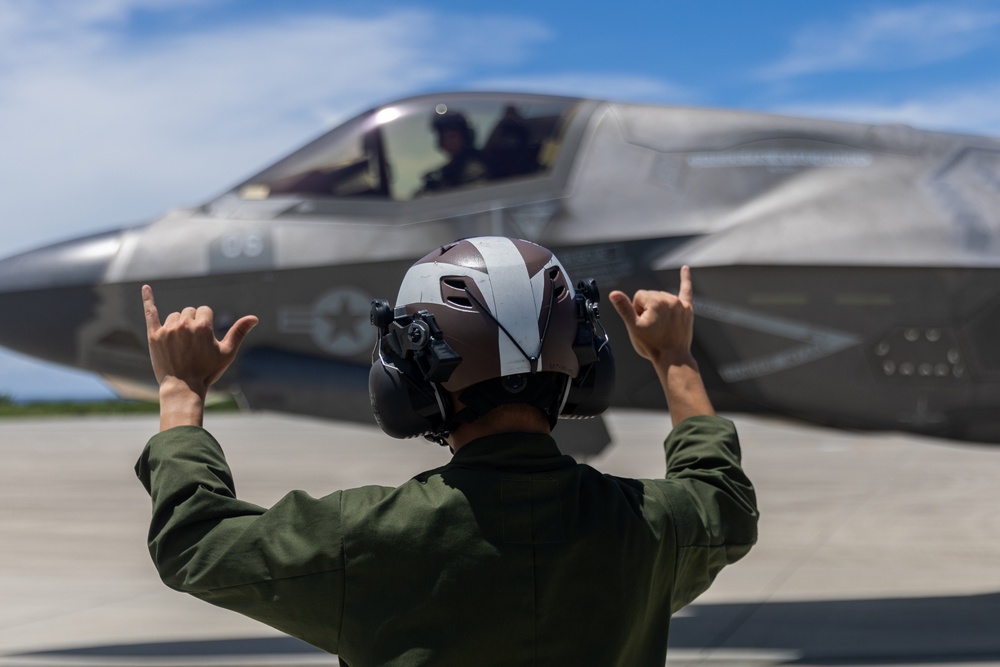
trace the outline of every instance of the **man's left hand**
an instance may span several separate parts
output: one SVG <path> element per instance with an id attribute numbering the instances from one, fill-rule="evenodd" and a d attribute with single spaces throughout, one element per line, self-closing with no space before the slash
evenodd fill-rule
<path id="1" fill-rule="evenodd" d="M 259 323 L 256 316 L 244 316 L 231 327 L 221 341 L 216 339 L 212 311 L 209 307 L 188 308 L 172 313 L 161 323 L 151 287 L 144 284 L 142 294 L 151 362 L 156 379 L 160 387 L 161 409 L 161 427 L 164 426 L 166 414 L 181 406 L 180 412 L 191 413 L 180 422 L 200 424 L 204 400 L 210 386 L 215 383 L 232 362 L 244 338 Z M 175 419 L 167 419 L 170 425 L 179 425 Z"/>

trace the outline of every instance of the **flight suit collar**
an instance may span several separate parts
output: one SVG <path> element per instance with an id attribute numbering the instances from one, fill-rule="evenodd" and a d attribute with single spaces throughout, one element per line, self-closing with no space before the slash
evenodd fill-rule
<path id="1" fill-rule="evenodd" d="M 485 467 L 499 469 L 540 471 L 573 466 L 577 463 L 572 457 L 562 454 L 553 438 L 549 434 L 527 433 L 506 433 L 487 436 L 471 441 L 465 445 L 453 456 L 451 464 L 460 467 Z"/>

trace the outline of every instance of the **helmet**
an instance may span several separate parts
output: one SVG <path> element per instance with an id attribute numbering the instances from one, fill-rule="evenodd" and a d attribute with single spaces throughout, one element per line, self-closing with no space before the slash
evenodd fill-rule
<path id="1" fill-rule="evenodd" d="M 574 289 L 566 272 L 552 252 L 531 242 L 501 237 L 484 237 L 461 240 L 437 249 L 416 262 L 404 276 L 394 309 L 381 299 L 372 304 L 372 322 L 380 331 L 369 379 L 370 396 L 377 423 L 392 437 L 426 436 L 440 442 L 461 423 L 474 420 L 502 403 L 528 403 L 544 411 L 553 426 L 558 417 L 595 417 L 607 408 L 614 382 L 614 359 L 597 309 L 598 293 L 593 281 L 581 281 L 579 290 Z M 453 391 L 466 408 L 456 413 L 450 398 Z"/>
<path id="2" fill-rule="evenodd" d="M 432 115 L 431 122 L 432 129 L 439 134 L 445 131 L 452 130 L 460 132 L 464 137 L 466 145 L 472 147 L 475 142 L 475 131 L 469 122 L 464 113 L 457 111 L 447 110 L 443 112 L 436 112 Z"/>

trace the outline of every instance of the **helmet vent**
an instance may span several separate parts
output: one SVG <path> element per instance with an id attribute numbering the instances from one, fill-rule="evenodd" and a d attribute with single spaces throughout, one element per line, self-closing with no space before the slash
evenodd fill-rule
<path id="1" fill-rule="evenodd" d="M 464 297 L 451 296 L 447 298 L 448 303 L 457 307 L 465 309 L 472 309 L 473 305 L 469 299 Z"/>
<path id="2" fill-rule="evenodd" d="M 559 266 L 556 266 L 549 268 L 547 273 L 550 283 L 552 286 L 552 297 L 553 301 L 560 301 L 568 295 L 568 291 L 565 280 L 560 280 L 562 274 Z"/>
<path id="3" fill-rule="evenodd" d="M 468 296 L 469 292 L 465 277 L 457 276 L 450 276 L 441 278 L 441 287 L 442 297 L 445 303 L 454 307 L 466 310 L 474 310 L 474 303 Z"/>

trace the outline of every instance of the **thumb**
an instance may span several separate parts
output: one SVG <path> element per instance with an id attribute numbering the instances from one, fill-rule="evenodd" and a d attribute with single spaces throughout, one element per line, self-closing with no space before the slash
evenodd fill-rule
<path id="1" fill-rule="evenodd" d="M 256 316 L 250 315 L 241 318 L 230 328 L 221 342 L 220 347 L 224 354 L 235 353 L 245 338 L 254 327 L 258 324 L 259 320 Z"/>
<path id="2" fill-rule="evenodd" d="M 624 293 L 616 290 L 609 293 L 609 299 L 623 321 L 630 330 L 635 323 L 637 316 L 632 303 L 628 296 Z"/>

